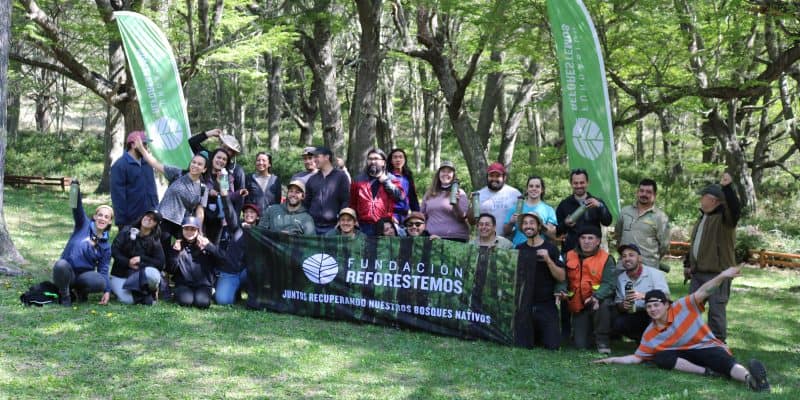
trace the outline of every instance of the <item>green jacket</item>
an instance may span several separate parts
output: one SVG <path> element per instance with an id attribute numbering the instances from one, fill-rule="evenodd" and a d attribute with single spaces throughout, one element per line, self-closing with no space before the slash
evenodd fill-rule
<path id="1" fill-rule="evenodd" d="M 308 235 L 315 235 L 316 231 L 313 219 L 302 205 L 293 212 L 289 211 L 285 204 L 275 204 L 268 207 L 259 221 L 259 226 L 271 231 L 293 234 Z"/>
<path id="2" fill-rule="evenodd" d="M 692 230 L 690 248 L 688 255 L 689 266 L 693 272 L 718 273 L 731 266 L 736 265 L 735 252 L 736 229 L 741 211 L 741 206 L 734 190 L 729 185 L 722 187 L 725 198 L 717 208 L 707 215 L 700 241 L 700 245 L 697 256 L 693 255 L 693 249 L 698 227 L 703 218 L 702 211 L 700 217 Z"/>

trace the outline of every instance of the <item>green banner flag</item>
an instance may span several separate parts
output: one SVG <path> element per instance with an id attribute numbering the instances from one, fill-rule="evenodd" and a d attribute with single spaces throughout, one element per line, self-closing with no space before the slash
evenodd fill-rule
<path id="1" fill-rule="evenodd" d="M 494 249 L 440 239 L 383 237 L 348 238 L 336 236 L 293 236 L 256 227 L 248 230 L 245 258 L 249 283 L 247 307 L 295 314 L 419 329 L 439 334 L 468 338 L 479 338 L 511 345 L 533 337 L 529 321 L 533 314 L 528 306 L 518 307 L 530 265 L 518 267 L 516 250 Z"/>
<path id="2" fill-rule="evenodd" d="M 148 136 L 152 141 L 150 148 L 156 157 L 164 163 L 186 169 L 191 159 L 192 155 L 188 142 L 190 130 L 178 69 L 170 46 L 165 36 L 152 21 L 138 13 L 123 11 L 114 12 L 135 86 L 145 128 Z"/>
<path id="3" fill-rule="evenodd" d="M 608 92 L 603 59 L 596 32 L 588 12 L 581 0 L 547 0 L 547 7 L 553 36 L 555 40 L 559 62 L 562 93 L 563 122 L 570 168 L 581 168 L 587 170 L 590 178 L 590 190 L 594 196 L 599 197 L 607 204 L 615 219 L 619 214 L 619 188 Z"/>

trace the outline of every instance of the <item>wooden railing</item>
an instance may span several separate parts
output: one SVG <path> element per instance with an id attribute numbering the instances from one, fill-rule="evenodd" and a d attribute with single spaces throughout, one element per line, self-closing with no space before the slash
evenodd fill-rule
<path id="1" fill-rule="evenodd" d="M 755 250 L 748 250 L 748 263 L 757 264 L 762 268 L 769 266 L 778 266 L 788 268 L 800 268 L 800 255 L 796 254 L 774 252 L 763 249 Z M 680 258 L 687 254 L 690 248 L 690 243 L 686 242 L 672 241 L 670 243 L 669 256 Z"/>
<path id="2" fill-rule="evenodd" d="M 69 177 L 54 177 L 32 176 L 26 176 L 4 175 L 4 184 L 17 187 L 24 185 L 61 186 L 62 191 L 66 190 L 70 185 L 73 179 Z"/>

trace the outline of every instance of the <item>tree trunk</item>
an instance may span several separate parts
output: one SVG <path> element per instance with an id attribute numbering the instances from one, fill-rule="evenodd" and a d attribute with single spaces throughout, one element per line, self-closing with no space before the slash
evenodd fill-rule
<path id="1" fill-rule="evenodd" d="M 110 192 L 110 170 L 114 161 L 121 156 L 124 150 L 123 145 L 125 138 L 125 125 L 124 116 L 120 109 L 110 106 L 106 106 L 106 114 L 104 136 L 104 145 L 105 153 L 103 169 L 100 182 L 94 193 L 106 193 Z M 120 85 L 124 85 L 127 81 L 126 68 L 126 60 L 123 47 L 121 41 L 111 40 L 108 45 L 108 77 L 109 81 L 114 82 Z"/>
<path id="2" fill-rule="evenodd" d="M 283 104 L 282 91 L 282 59 L 266 53 L 264 57 L 266 67 L 269 71 L 268 84 L 268 115 L 267 120 L 269 140 L 269 147 L 272 152 L 278 151 L 280 144 L 280 131 L 281 105 Z"/>
<path id="3" fill-rule="evenodd" d="M 11 6 L 9 0 L 0 0 L 0 274 L 18 275 L 22 272 L 16 265 L 26 262 L 17 250 L 8 231 L 4 214 L 4 183 L 5 159 L 7 144 L 7 105 L 6 101 L 8 92 L 8 65 L 10 41 Z"/>
<path id="4" fill-rule="evenodd" d="M 506 113 L 505 107 L 502 108 L 504 117 L 501 119 L 502 123 L 502 131 L 500 147 L 498 157 L 498 161 L 512 169 L 512 160 L 519 129 L 525 115 L 525 111 L 532 98 L 534 90 L 534 81 L 536 78 L 536 74 L 539 69 L 537 64 L 533 60 L 528 60 L 528 73 L 532 76 L 525 79 L 518 85 L 510 106 Z M 502 100 L 502 93 L 498 95 Z"/>
<path id="5" fill-rule="evenodd" d="M 375 138 L 379 112 L 378 105 L 377 91 L 380 68 L 383 57 L 380 47 L 381 14 L 382 0 L 355 0 L 361 29 L 360 35 L 358 69 L 356 77 L 355 88 L 352 99 L 349 118 L 350 128 L 350 139 L 347 154 L 347 166 L 350 171 L 359 171 L 362 167 L 368 151 L 375 145 Z"/>

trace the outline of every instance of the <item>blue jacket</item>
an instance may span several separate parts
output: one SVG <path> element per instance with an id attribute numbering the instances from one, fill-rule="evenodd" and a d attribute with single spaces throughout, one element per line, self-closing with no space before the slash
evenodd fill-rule
<path id="1" fill-rule="evenodd" d="M 74 221 L 74 229 L 60 257 L 70 263 L 76 276 L 83 273 L 96 270 L 105 280 L 106 285 L 104 291 L 110 293 L 109 274 L 109 267 L 111 256 L 111 246 L 108 229 L 98 236 L 95 230 L 94 221 L 87 217 L 82 204 L 82 197 L 79 191 L 77 207 L 72 209 Z M 96 244 L 92 244 L 92 238 L 96 239 Z"/>
<path id="2" fill-rule="evenodd" d="M 153 169 L 150 165 L 143 161 L 139 162 L 125 151 L 122 156 L 112 164 L 110 182 L 112 203 L 115 214 L 115 221 L 118 226 L 132 225 L 142 215 L 147 211 L 154 209 L 158 204 L 158 198 Z"/>

